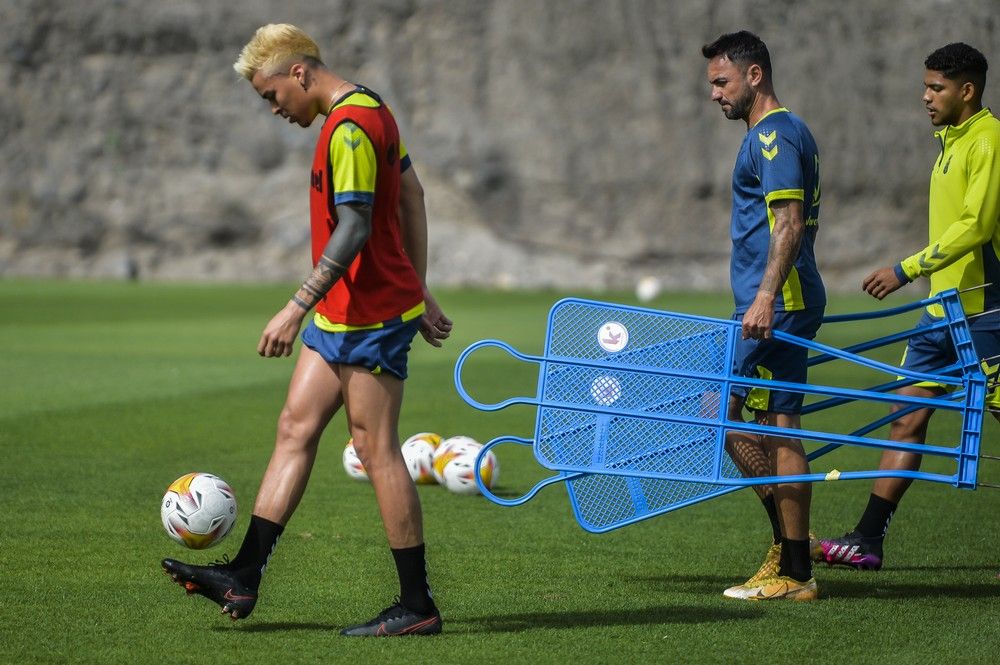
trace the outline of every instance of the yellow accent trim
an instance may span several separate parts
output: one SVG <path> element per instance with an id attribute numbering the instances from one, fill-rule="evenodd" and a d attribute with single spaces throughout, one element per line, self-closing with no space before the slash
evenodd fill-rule
<path id="1" fill-rule="evenodd" d="M 781 190 L 775 190 L 766 194 L 765 197 L 765 203 L 769 206 L 774 200 L 797 200 L 804 201 L 804 190 L 800 189 L 783 189 Z"/>
<path id="2" fill-rule="evenodd" d="M 771 115 L 776 113 L 783 112 L 791 112 L 785 107 L 779 107 L 768 112 L 763 115 L 754 125 L 755 127 L 766 118 Z"/>
<path id="3" fill-rule="evenodd" d="M 768 409 L 770 390 L 766 388 L 755 387 L 751 389 L 747 396 L 745 403 L 746 408 L 753 411 L 767 411 Z M 760 378 L 768 380 L 773 379 L 773 373 L 765 367 L 758 365 L 757 372 Z"/>
<path id="4" fill-rule="evenodd" d="M 814 209 L 820 205 L 821 197 L 821 188 L 819 172 L 819 158 L 818 154 L 814 154 L 814 170 L 815 186 L 813 191 L 811 204 Z"/>
<path id="5" fill-rule="evenodd" d="M 323 315 L 317 312 L 314 316 L 314 322 L 317 327 L 326 332 L 340 333 L 341 332 L 350 332 L 381 329 L 385 327 L 385 322 L 380 322 L 369 324 L 365 324 L 353 325 L 333 322 Z M 418 305 L 406 311 L 399 316 L 400 322 L 407 322 L 423 314 L 425 310 L 425 304 L 422 300 Z"/>
<path id="6" fill-rule="evenodd" d="M 805 304 L 800 281 L 797 270 L 793 264 L 782 287 L 782 294 L 784 311 L 795 311 L 804 309 Z M 789 198 L 786 193 L 796 193 L 800 196 L 804 195 L 802 190 L 777 190 L 768 194 L 765 198 L 769 227 L 769 232 L 773 232 L 775 220 L 773 211 L 769 205 L 773 197 L 778 197 L 782 200 Z"/>
<path id="7" fill-rule="evenodd" d="M 996 386 L 987 396 L 986 401 L 986 406 L 990 408 L 996 409 L 1000 409 L 1000 386 Z"/>
<path id="8" fill-rule="evenodd" d="M 795 266 L 793 265 L 782 289 L 785 311 L 796 311 L 804 309 L 805 304 L 802 295 L 801 283 Z"/>
<path id="9" fill-rule="evenodd" d="M 991 391 L 987 393 L 986 400 L 986 406 L 990 408 L 1000 409 L 1000 384 L 996 384 Z M 996 378 L 996 374 L 1000 369 L 1000 363 L 991 366 L 984 359 L 981 363 L 982 369 L 988 378 Z M 989 386 L 989 381 L 987 385 Z"/>
<path id="10" fill-rule="evenodd" d="M 357 90 L 346 97 L 339 103 L 332 107 L 331 110 L 346 105 L 351 105 L 369 108 L 377 108 L 381 105 L 377 101 L 362 91 Z"/>

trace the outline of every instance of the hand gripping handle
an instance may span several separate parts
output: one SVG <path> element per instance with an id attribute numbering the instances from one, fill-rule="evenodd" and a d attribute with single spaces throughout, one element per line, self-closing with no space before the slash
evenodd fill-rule
<path id="1" fill-rule="evenodd" d="M 501 498 L 494 494 L 484 483 L 479 473 L 475 474 L 477 486 L 484 497 L 496 504 L 509 507 L 521 505 L 531 499 L 543 488 L 551 484 L 576 478 L 587 474 L 576 472 L 572 473 L 562 472 L 541 480 L 523 495 L 512 499 Z M 533 440 L 519 437 L 503 435 L 493 439 L 485 444 L 477 455 L 475 467 L 478 470 L 483 462 L 488 451 L 495 446 L 504 442 L 512 442 L 520 445 L 533 446 Z"/>
<path id="2" fill-rule="evenodd" d="M 545 359 L 522 354 L 509 345 L 501 341 L 488 339 L 477 342 L 469 346 L 461 353 L 456 362 L 454 372 L 454 381 L 457 392 L 466 403 L 475 408 L 482 411 L 497 411 L 515 404 L 540 405 L 540 401 L 535 397 L 513 397 L 494 404 L 488 404 L 480 402 L 472 397 L 466 390 L 462 381 L 462 372 L 465 362 L 475 351 L 487 347 L 495 347 L 503 350 L 516 359 L 537 364 L 541 364 Z"/>

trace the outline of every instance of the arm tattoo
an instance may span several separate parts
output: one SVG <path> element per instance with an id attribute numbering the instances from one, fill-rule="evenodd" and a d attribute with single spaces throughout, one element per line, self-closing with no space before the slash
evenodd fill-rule
<path id="1" fill-rule="evenodd" d="M 327 293 L 346 270 L 347 268 L 323 254 L 313 271 L 293 296 L 293 301 L 307 311 L 316 305 Z"/>
<path id="2" fill-rule="evenodd" d="M 778 202 L 772 206 L 775 222 L 771 232 L 767 262 L 759 290 L 775 294 L 782 289 L 798 254 L 805 227 L 802 217 L 802 207 L 801 202 L 790 200 Z"/>
<path id="3" fill-rule="evenodd" d="M 307 311 L 320 302 L 346 271 L 366 242 L 371 230 L 371 207 L 366 205 L 345 204 L 336 206 L 338 223 L 312 273 L 293 296 L 292 301 Z"/>

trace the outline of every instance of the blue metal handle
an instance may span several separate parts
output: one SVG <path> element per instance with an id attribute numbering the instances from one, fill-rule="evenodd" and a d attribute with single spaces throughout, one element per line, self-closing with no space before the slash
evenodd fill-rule
<path id="1" fill-rule="evenodd" d="M 958 296 L 958 290 L 950 289 L 934 296 L 910 303 L 887 309 L 856 313 L 850 313 L 839 315 L 828 315 L 823 318 L 823 324 L 832 323 L 865 320 L 894 316 L 903 313 L 923 308 L 929 305 L 939 303 L 945 298 Z"/>
<path id="2" fill-rule="evenodd" d="M 518 351 L 508 344 L 499 340 L 487 339 L 475 343 L 466 348 L 457 359 L 454 371 L 454 383 L 457 391 L 463 400 L 472 407 L 484 411 L 497 411 L 516 404 L 523 404 L 539 406 L 540 402 L 537 396 L 532 398 L 526 397 L 513 397 L 494 404 L 488 404 L 480 402 L 471 396 L 464 387 L 462 380 L 462 370 L 466 361 L 473 352 L 486 347 L 492 347 L 501 349 L 516 359 L 526 362 L 542 363 L 544 359 L 524 354 Z"/>
<path id="3" fill-rule="evenodd" d="M 540 490 L 549 485 L 583 476 L 588 474 L 577 472 L 562 472 L 544 479 L 537 483 L 522 496 L 512 499 L 507 499 L 499 497 L 491 491 L 491 489 L 485 486 L 479 473 L 477 471 L 475 478 L 477 486 L 484 497 L 496 504 L 508 507 L 522 505 L 535 496 Z M 512 442 L 520 445 L 533 446 L 534 440 L 520 437 L 502 435 L 491 440 L 484 445 L 477 455 L 475 469 L 479 469 L 490 449 L 503 442 Z"/>

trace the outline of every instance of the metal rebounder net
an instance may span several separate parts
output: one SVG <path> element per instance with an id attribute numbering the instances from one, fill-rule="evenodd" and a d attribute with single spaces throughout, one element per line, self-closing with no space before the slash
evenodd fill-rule
<path id="1" fill-rule="evenodd" d="M 869 387 L 791 383 L 733 375 L 734 348 L 740 329 L 738 322 L 581 299 L 560 300 L 550 311 L 543 356 L 526 355 L 498 340 L 482 340 L 464 350 L 455 366 L 455 384 L 460 395 L 471 407 L 490 412 L 518 403 L 536 406 L 535 432 L 532 439 L 501 435 L 488 443 L 481 454 L 504 442 L 531 446 L 539 465 L 556 472 L 517 499 L 503 499 L 481 486 L 486 497 L 502 505 L 518 505 L 530 499 L 544 486 L 564 481 L 576 519 L 588 531 L 603 532 L 703 501 L 752 484 L 825 481 L 893 475 L 975 488 L 986 382 L 956 290 L 917 302 L 888 310 L 826 317 L 823 325 L 894 316 L 940 302 L 946 316 L 932 327 L 908 328 L 842 349 L 775 331 L 776 339 L 808 348 L 811 366 L 839 362 L 881 378 Z M 810 449 L 810 461 L 846 445 L 918 452 L 953 461 L 954 473 L 836 469 L 794 476 L 742 477 L 725 450 L 726 435 L 733 431 L 801 439 Z M 726 404 L 734 387 L 801 392 L 808 400 L 803 415 L 860 403 L 874 403 L 885 411 L 890 404 L 897 405 L 890 413 L 865 422 L 842 417 L 836 422 L 855 423 L 850 431 L 825 431 L 806 427 L 794 429 L 729 419 Z M 462 369 L 472 354 L 485 347 L 498 347 L 520 361 L 539 365 L 537 393 L 485 405 L 471 396 L 462 383 Z M 911 372 L 866 357 L 863 353 L 929 332 L 930 328 L 946 330 L 954 345 L 956 362 L 934 373 Z M 918 445 L 867 436 L 895 419 L 920 407 L 957 412 L 961 423 L 953 441 Z M 951 390 L 940 398 L 916 398 L 892 394 L 898 387 L 928 380 Z"/>

